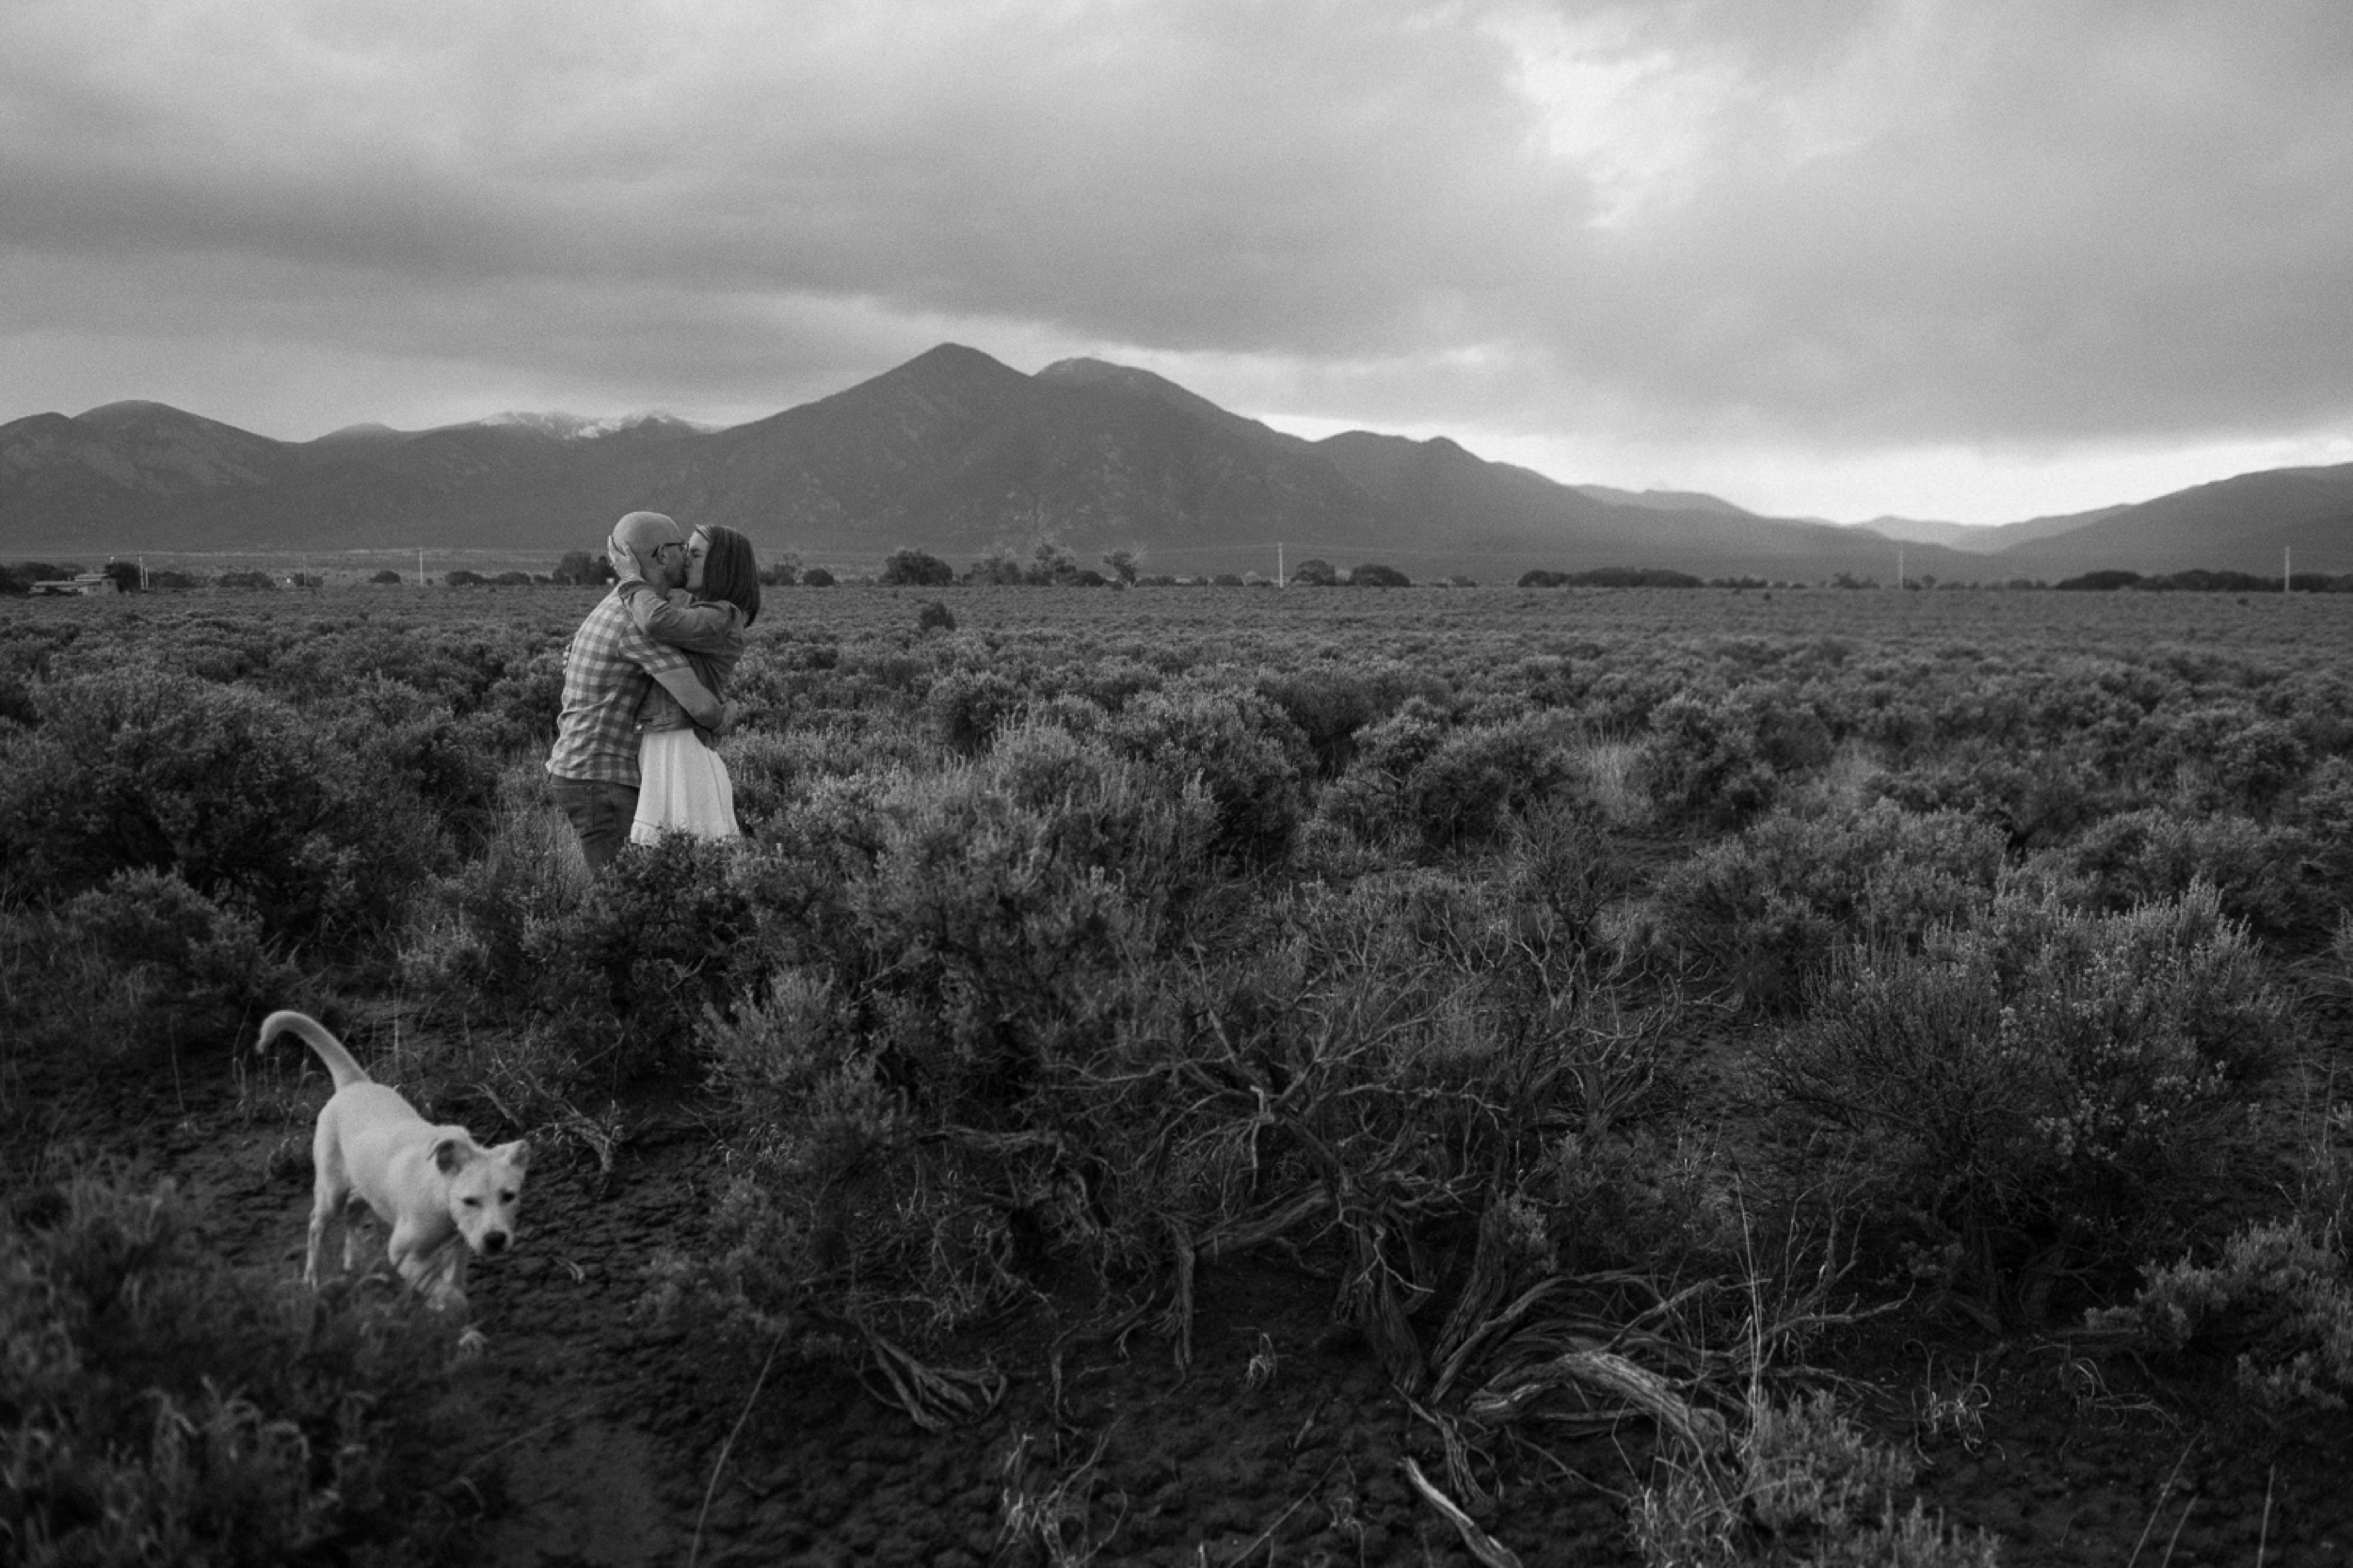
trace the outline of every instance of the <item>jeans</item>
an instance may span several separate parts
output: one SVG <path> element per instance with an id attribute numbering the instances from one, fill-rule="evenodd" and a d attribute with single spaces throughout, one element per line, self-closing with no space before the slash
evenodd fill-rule
<path id="1" fill-rule="evenodd" d="M 636 811 L 639 790 L 635 787 L 550 776 L 552 797 L 573 827 L 589 868 L 595 872 L 612 861 L 628 840 Z"/>

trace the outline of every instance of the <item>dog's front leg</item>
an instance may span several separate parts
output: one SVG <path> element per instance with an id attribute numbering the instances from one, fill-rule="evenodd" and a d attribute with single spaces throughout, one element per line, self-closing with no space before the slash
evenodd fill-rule
<path id="1" fill-rule="evenodd" d="M 463 1287 L 469 1252 L 462 1241 L 454 1238 L 440 1252 L 423 1266 L 414 1283 L 435 1311 L 461 1324 L 457 1346 L 460 1355 L 478 1356 L 487 1346 L 487 1337 L 470 1322 L 470 1304 Z"/>
<path id="2" fill-rule="evenodd" d="M 467 1251 L 462 1240 L 453 1233 L 440 1246 L 416 1246 L 413 1238 L 395 1238 L 392 1252 L 393 1262 L 403 1280 L 437 1312 L 453 1315 L 462 1320 L 470 1308 L 463 1288 Z"/>

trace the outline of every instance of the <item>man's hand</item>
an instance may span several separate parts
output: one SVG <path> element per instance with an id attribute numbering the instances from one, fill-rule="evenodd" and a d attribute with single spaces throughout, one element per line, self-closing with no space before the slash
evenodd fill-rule
<path id="1" fill-rule="evenodd" d="M 607 558 L 620 582 L 646 580 L 647 576 L 634 552 L 616 535 L 608 538 Z"/>
<path id="2" fill-rule="evenodd" d="M 742 715 L 741 709 L 735 701 L 729 699 L 722 702 L 719 722 L 712 728 L 711 733 L 714 739 L 722 739 L 733 732 Z"/>

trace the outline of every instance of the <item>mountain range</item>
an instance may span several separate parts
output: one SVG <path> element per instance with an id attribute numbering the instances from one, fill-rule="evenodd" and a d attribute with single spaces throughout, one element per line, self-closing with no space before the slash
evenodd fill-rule
<path id="1" fill-rule="evenodd" d="M 1984 529 L 1891 518 L 1858 526 L 1762 516 L 1705 493 L 1562 484 L 1521 467 L 1483 460 L 1446 437 L 1418 440 L 1357 431 L 1309 441 L 1240 416 L 1151 372 L 1080 358 L 1025 375 L 970 347 L 944 344 L 871 380 L 760 420 L 715 430 L 657 414 L 616 421 L 522 413 L 409 433 L 364 424 L 304 442 L 279 441 L 153 402 L 120 402 L 71 417 L 48 412 L 0 424 L 0 556 L 426 548 L 557 552 L 600 546 L 612 520 L 639 506 L 744 529 L 761 550 L 863 570 L 900 546 L 963 561 L 995 550 L 1026 557 L 1043 540 L 1069 549 L 1082 564 L 1112 549 L 1134 550 L 1149 570 L 1179 574 L 1257 569 L 1319 555 L 1342 568 L 1380 560 L 1418 579 L 1460 572 L 1491 583 L 1527 570 L 1634 567 L 1773 580 L 1929 576 L 1947 581 L 2058 578 L 2091 569 L 2278 571 L 2286 550 L 2299 571 L 2353 572 L 2353 466 L 2256 472 L 2135 504 Z"/>

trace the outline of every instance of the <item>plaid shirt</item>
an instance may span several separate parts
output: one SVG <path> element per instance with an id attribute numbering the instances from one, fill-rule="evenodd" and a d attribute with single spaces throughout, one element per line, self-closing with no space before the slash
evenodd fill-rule
<path id="1" fill-rule="evenodd" d="M 639 784 L 637 711 L 652 685 L 652 672 L 690 667 L 681 650 L 654 642 L 633 624 L 624 598 L 616 591 L 600 601 L 583 622 L 568 648 L 557 739 L 546 766 L 552 776 L 633 787 Z"/>

